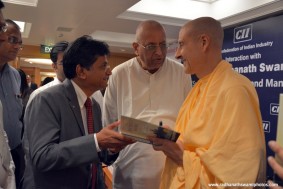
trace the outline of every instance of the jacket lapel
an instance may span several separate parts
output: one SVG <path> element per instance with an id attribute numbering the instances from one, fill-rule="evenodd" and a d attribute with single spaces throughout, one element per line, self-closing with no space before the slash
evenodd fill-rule
<path id="1" fill-rule="evenodd" d="M 73 112 L 74 116 L 81 131 L 82 135 L 85 135 L 85 133 L 80 109 L 76 93 L 74 88 L 70 80 L 69 79 L 65 79 L 63 83 L 64 87 L 65 87 L 65 91 L 66 97 L 67 97 L 69 101 L 69 105 Z"/>

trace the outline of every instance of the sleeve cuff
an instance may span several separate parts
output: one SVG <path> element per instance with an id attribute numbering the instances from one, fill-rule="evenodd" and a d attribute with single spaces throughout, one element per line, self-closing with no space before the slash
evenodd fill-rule
<path id="1" fill-rule="evenodd" d="M 94 134 L 94 140 L 97 151 L 97 152 L 101 152 L 101 148 L 100 150 L 97 139 L 96 134 Z"/>

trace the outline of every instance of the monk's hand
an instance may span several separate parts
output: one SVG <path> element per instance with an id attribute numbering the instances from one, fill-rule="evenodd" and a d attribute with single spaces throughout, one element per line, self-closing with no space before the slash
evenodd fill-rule
<path id="1" fill-rule="evenodd" d="M 155 137 L 148 137 L 148 138 L 151 142 L 154 149 L 154 150 L 159 151 L 163 151 L 164 154 L 171 159 L 176 163 L 181 166 L 183 166 L 183 143 L 179 140 L 176 142 L 171 141 L 166 139 L 163 139 Z"/>

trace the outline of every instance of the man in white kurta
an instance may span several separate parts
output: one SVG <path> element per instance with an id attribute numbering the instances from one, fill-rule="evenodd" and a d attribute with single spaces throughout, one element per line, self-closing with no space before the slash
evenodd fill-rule
<path id="1" fill-rule="evenodd" d="M 120 118 L 121 115 L 132 117 L 155 124 L 158 124 L 161 120 L 164 125 L 174 126 L 179 109 L 188 93 L 191 87 L 191 81 L 190 76 L 185 75 L 182 64 L 166 58 L 162 66 L 153 74 L 143 69 L 138 62 L 136 57 L 114 68 L 110 77 L 109 84 L 104 97 L 105 101 L 104 112 L 106 124 L 110 123 Z M 154 151 L 151 145 L 138 142 L 128 146 L 120 152 L 119 156 L 113 166 L 113 188 L 150 189 L 154 189 L 159 187 L 161 173 L 164 165 L 165 157 L 163 153 Z"/>

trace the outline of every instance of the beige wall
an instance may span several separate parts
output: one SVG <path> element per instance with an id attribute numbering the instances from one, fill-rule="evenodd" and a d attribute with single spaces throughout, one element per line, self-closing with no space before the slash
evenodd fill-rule
<path id="1" fill-rule="evenodd" d="M 19 52 L 19 54 L 17 58 L 13 61 L 10 62 L 10 64 L 16 68 L 21 68 L 26 74 L 31 76 L 33 82 L 35 82 L 39 87 L 41 83 L 41 77 L 40 72 L 53 72 L 53 70 L 51 69 L 42 69 L 34 67 L 21 67 L 20 62 L 20 58 L 45 58 L 50 59 L 49 54 L 44 54 L 40 53 L 40 46 L 33 46 L 25 45 L 23 50 Z M 134 54 L 115 53 L 111 53 L 111 55 L 109 58 L 109 62 L 112 70 L 115 66 L 116 66 L 129 59 L 135 56 Z"/>

